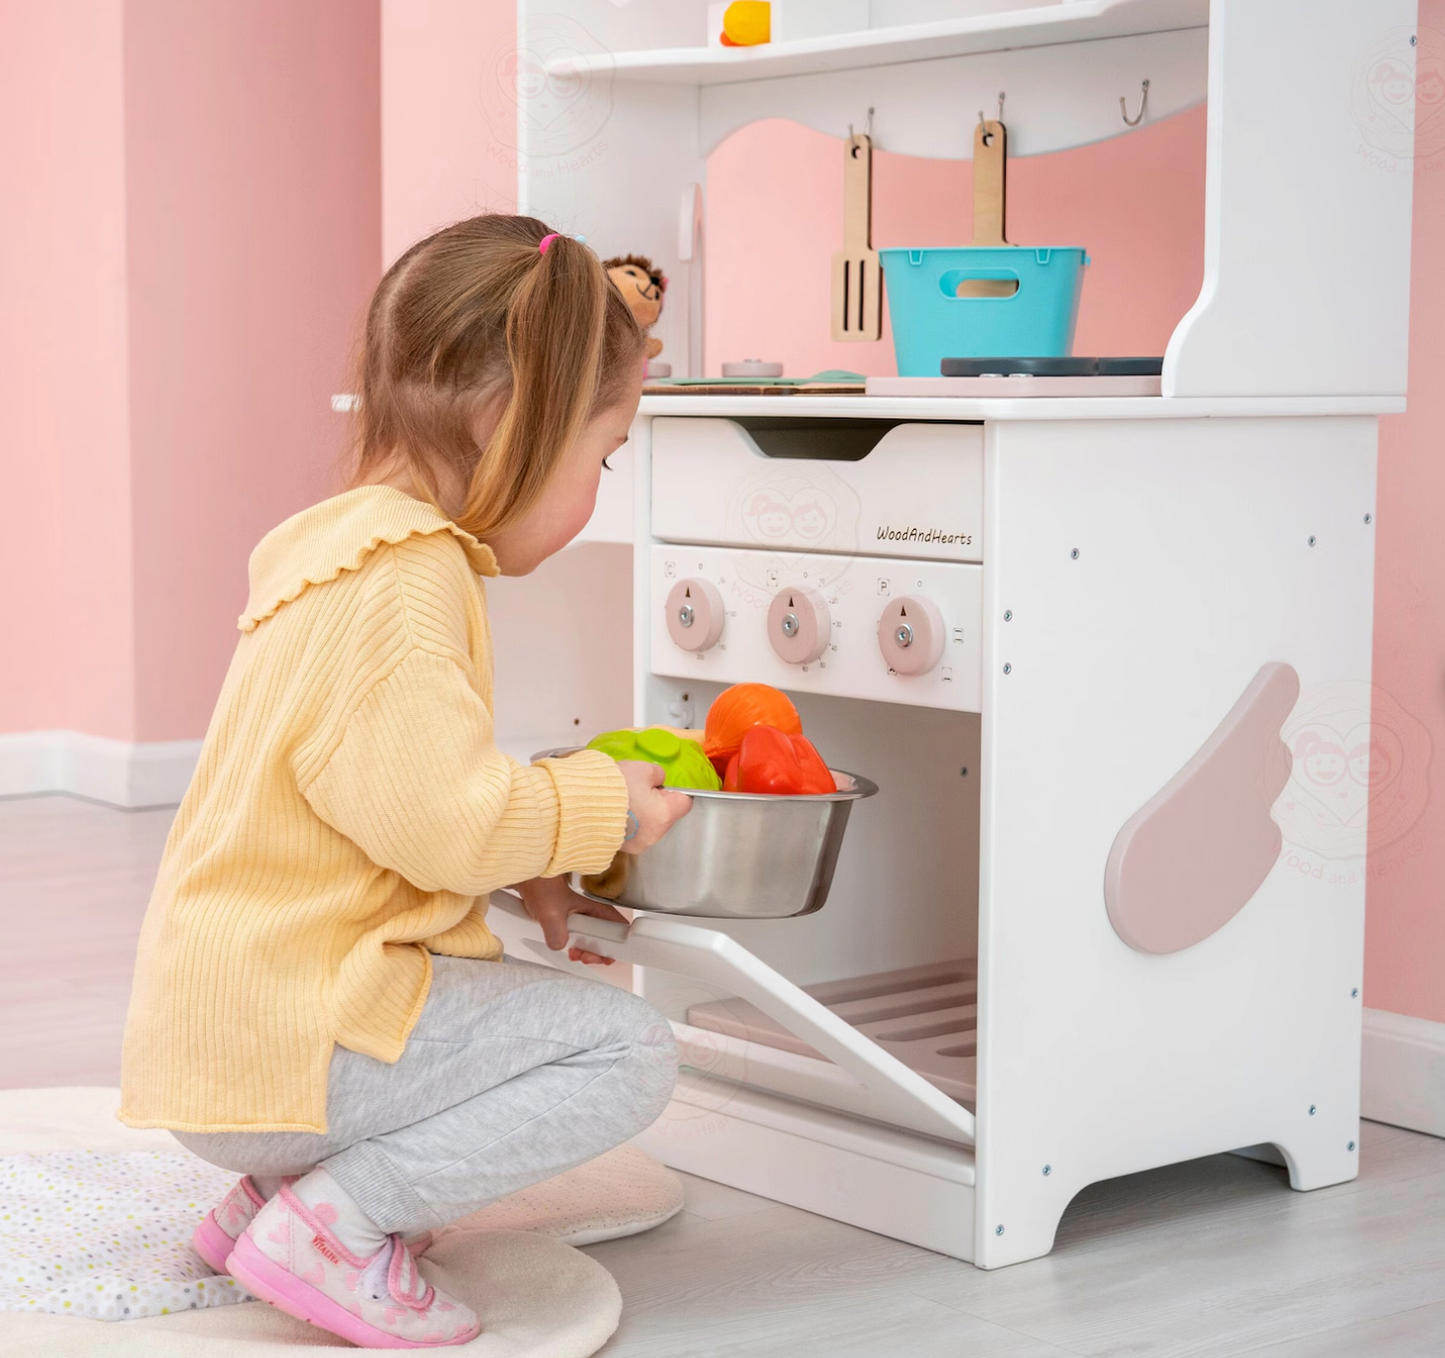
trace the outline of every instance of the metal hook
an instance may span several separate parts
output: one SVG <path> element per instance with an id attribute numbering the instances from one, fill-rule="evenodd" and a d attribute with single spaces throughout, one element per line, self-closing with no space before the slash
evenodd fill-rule
<path id="1" fill-rule="evenodd" d="M 864 136 L 871 144 L 872 136 L 873 115 L 875 111 L 874 107 L 870 106 L 867 111 L 867 118 Z M 856 158 L 860 148 L 854 144 L 855 138 L 854 126 L 851 122 L 848 126 L 848 137 L 851 155 Z"/>
<path id="2" fill-rule="evenodd" d="M 979 110 L 978 114 L 980 131 L 985 145 L 991 145 L 991 134 L 983 111 Z M 1002 126 L 1003 111 L 1005 96 L 1005 92 L 1000 91 L 998 98 L 998 104 L 996 122 Z"/>
<path id="3" fill-rule="evenodd" d="M 1125 124 L 1130 127 L 1136 127 L 1141 123 L 1145 113 L 1150 83 L 1149 79 L 1143 79 L 1141 87 L 1141 97 L 1138 114 L 1132 118 L 1128 114 L 1126 98 L 1121 95 L 1119 102 L 1121 115 Z"/>

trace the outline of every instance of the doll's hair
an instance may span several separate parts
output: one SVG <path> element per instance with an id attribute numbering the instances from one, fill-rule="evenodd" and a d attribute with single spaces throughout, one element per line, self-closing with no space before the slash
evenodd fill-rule
<path id="1" fill-rule="evenodd" d="M 644 335 L 592 249 L 531 217 L 487 214 L 457 223 L 413 245 L 386 272 L 370 301 L 359 363 L 355 485 L 379 471 L 407 470 L 418 489 L 461 527 L 481 539 L 523 516 L 536 502 L 559 460 L 592 415 L 618 399 L 643 360 Z M 461 503 L 442 504 L 446 494 Z"/>
<path id="2" fill-rule="evenodd" d="M 660 294 L 665 294 L 669 282 L 660 269 L 647 257 L 634 254 L 624 256 L 613 257 L 603 261 L 603 268 L 609 272 L 615 268 L 635 266 L 647 274 L 652 284 L 658 287 Z"/>

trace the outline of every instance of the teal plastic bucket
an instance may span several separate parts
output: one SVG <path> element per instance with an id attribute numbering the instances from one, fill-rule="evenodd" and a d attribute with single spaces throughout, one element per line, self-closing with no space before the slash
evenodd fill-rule
<path id="1" fill-rule="evenodd" d="M 938 376 L 945 357 L 1066 357 L 1071 353 L 1084 270 L 1090 260 L 1083 248 L 972 247 L 944 249 L 887 249 L 880 251 L 899 376 Z M 1012 296 L 957 296 L 960 281 L 993 280 L 1000 289 L 1016 283 Z"/>

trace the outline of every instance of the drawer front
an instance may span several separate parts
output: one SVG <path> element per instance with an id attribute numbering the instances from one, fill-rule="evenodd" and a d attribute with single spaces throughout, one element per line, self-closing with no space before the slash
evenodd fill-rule
<path id="1" fill-rule="evenodd" d="M 651 670 L 656 675 L 723 682 L 761 681 L 786 689 L 953 710 L 980 711 L 983 567 L 971 564 L 752 551 L 662 544 L 651 547 L 648 603 Z M 902 602 L 917 595 L 926 600 L 943 632 L 937 663 L 919 674 L 900 674 L 890 667 L 880 644 L 878 627 L 888 613 L 890 633 L 896 630 L 894 617 Z M 821 655 L 807 664 L 788 663 L 774 648 L 771 629 L 776 623 L 775 598 L 808 589 L 827 605 L 829 638 Z M 687 650 L 673 640 L 668 601 L 675 612 L 688 581 L 705 581 L 722 607 L 722 627 L 715 644 L 705 651 Z M 923 631 L 917 610 L 909 622 Z M 699 600 L 706 589 L 694 589 Z"/>
<path id="2" fill-rule="evenodd" d="M 652 533 L 665 541 L 972 562 L 983 561 L 983 429 L 978 425 L 865 421 L 659 417 L 652 421 Z"/>

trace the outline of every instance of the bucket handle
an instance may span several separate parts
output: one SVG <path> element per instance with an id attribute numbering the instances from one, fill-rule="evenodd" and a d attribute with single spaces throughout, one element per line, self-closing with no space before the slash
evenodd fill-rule
<path id="1" fill-rule="evenodd" d="M 944 298 L 950 301 L 987 301 L 1004 302 L 1017 299 L 1021 286 L 1020 276 L 1009 269 L 955 268 L 944 271 L 939 277 L 938 286 Z"/>

